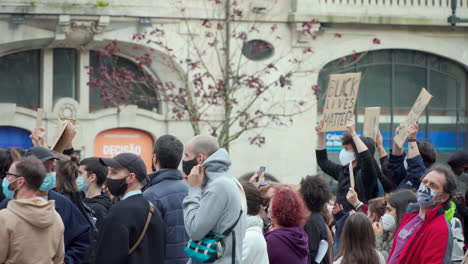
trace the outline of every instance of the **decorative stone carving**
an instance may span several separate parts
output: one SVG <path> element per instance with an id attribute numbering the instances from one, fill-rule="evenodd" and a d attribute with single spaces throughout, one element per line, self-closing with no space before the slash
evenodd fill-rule
<path id="1" fill-rule="evenodd" d="M 290 24 L 293 31 L 292 38 L 292 46 L 295 47 L 308 47 L 315 37 L 318 37 L 319 32 L 320 34 L 321 24 L 319 23 L 308 23 L 298 22 L 294 22 Z"/>
<path id="2" fill-rule="evenodd" d="M 98 20 L 74 20 L 71 16 L 67 15 L 60 15 L 58 23 L 56 29 L 56 37 L 54 41 L 51 45 L 53 47 L 73 47 L 77 48 L 99 38 L 98 35 L 106 29 L 110 22 L 110 16 L 100 16 Z"/>
<path id="3" fill-rule="evenodd" d="M 79 111 L 79 103 L 75 100 L 72 98 L 61 98 L 55 103 L 53 111 L 59 118 L 65 118 L 77 120 L 77 115 Z"/>

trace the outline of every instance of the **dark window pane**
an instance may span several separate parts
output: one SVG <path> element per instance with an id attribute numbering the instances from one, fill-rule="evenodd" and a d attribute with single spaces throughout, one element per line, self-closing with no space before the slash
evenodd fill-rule
<path id="1" fill-rule="evenodd" d="M 357 103 L 357 109 L 362 110 L 366 107 L 380 106 L 383 109 L 390 109 L 391 83 L 391 65 L 383 65 L 381 66 L 370 66 L 366 68 L 362 69 L 358 68 L 358 72 L 362 72 L 361 81 Z"/>
<path id="2" fill-rule="evenodd" d="M 432 115 L 456 115 L 458 89 L 456 80 L 444 74 L 435 71 L 431 71 L 430 80 L 430 88 L 429 92 L 434 96 L 429 104 L 429 108 L 434 111 L 432 111 Z M 460 105 L 457 106 L 460 107 Z"/>
<path id="3" fill-rule="evenodd" d="M 427 88 L 426 83 L 426 70 L 422 68 L 412 67 L 414 66 L 395 65 L 395 89 L 393 97 L 394 101 L 394 106 L 396 111 L 395 115 L 407 115 L 412 106 L 417 98 L 422 88 Z"/>
<path id="4" fill-rule="evenodd" d="M 95 72 L 94 76 L 99 77 L 99 67 L 106 66 L 109 70 L 109 75 L 112 75 L 112 69 L 118 70 L 123 68 L 134 73 L 137 79 L 145 75 L 132 61 L 118 56 L 106 57 L 98 56 L 95 51 L 90 51 L 90 66 Z M 131 95 L 131 101 L 121 102 L 127 104 L 136 104 L 138 107 L 155 112 L 159 112 L 159 104 L 157 96 L 153 88 L 143 85 L 136 90 L 141 91 L 141 93 Z M 106 107 L 106 106 L 100 96 L 101 90 L 99 87 L 90 88 L 90 111 L 102 109 Z M 151 101 L 147 99 L 151 97 Z"/>
<path id="5" fill-rule="evenodd" d="M 53 102 L 63 97 L 69 97 L 77 99 L 77 82 L 76 78 L 77 68 L 76 70 L 77 62 L 77 53 L 75 49 L 54 49 L 53 56 Z"/>
<path id="6" fill-rule="evenodd" d="M 31 50 L 29 51 L 21 52 L 1 57 L 0 60 L 0 102 L 16 103 L 19 106 L 33 109 L 37 109 L 40 104 L 40 50 Z"/>
<path id="7" fill-rule="evenodd" d="M 262 60 L 269 58 L 273 56 L 274 50 L 273 45 L 263 40 L 255 39 L 257 40 L 252 40 L 245 42 L 242 49 L 242 53 L 243 55 L 251 60 L 257 61 Z"/>

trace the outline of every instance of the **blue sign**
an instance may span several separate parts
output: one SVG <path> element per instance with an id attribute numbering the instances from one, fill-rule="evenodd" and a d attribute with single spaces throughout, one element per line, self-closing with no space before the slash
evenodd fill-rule
<path id="1" fill-rule="evenodd" d="M 457 137 L 458 139 L 458 149 L 465 149 L 466 136 L 466 132 L 461 132 L 457 134 L 456 132 L 429 132 L 428 141 L 435 147 L 438 152 L 453 152 L 457 150 Z M 326 143 L 327 151 L 332 152 L 338 152 L 342 150 L 341 137 L 346 132 L 326 132 Z M 391 148 L 393 140 L 390 132 L 386 131 L 382 131 L 383 142 L 384 148 L 388 150 Z M 424 131 L 417 134 L 417 138 L 425 140 L 426 138 Z M 358 134 L 362 136 L 362 131 L 359 131 Z"/>
<path id="2" fill-rule="evenodd" d="M 33 145 L 31 139 L 29 138 L 30 132 L 26 130 L 14 127 L 4 126 L 0 126 L 0 148 L 5 149 L 7 149 L 11 147 L 16 147 L 20 148 L 27 149 L 31 148 Z"/>

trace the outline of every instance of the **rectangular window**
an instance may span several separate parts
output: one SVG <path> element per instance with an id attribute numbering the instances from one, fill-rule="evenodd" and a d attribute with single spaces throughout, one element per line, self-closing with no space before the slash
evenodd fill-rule
<path id="1" fill-rule="evenodd" d="M 40 104 L 40 64 L 41 62 L 39 50 L 30 50 L 7 55 L 0 58 L 0 102 L 15 103 L 19 106 L 37 110 Z"/>
<path id="2" fill-rule="evenodd" d="M 53 56 L 53 99 L 54 103 L 59 99 L 63 97 L 70 97 L 77 100 L 78 91 L 77 90 L 77 53 L 75 49 L 54 49 Z"/>

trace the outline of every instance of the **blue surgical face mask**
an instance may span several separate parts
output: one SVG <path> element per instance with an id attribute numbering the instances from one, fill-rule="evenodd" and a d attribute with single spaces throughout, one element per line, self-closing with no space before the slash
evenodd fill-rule
<path id="1" fill-rule="evenodd" d="M 56 182 L 56 173 L 54 172 L 51 172 L 47 173 L 41 186 L 40 185 L 40 190 L 43 191 L 48 191 L 52 189 L 55 186 Z"/>
<path id="2" fill-rule="evenodd" d="M 76 184 L 77 184 L 79 189 L 81 190 L 79 191 L 86 191 L 88 188 L 88 184 L 85 183 L 84 180 L 85 182 L 85 177 L 83 176 L 78 176 L 76 180 Z"/>
<path id="3" fill-rule="evenodd" d="M 421 184 L 417 192 L 417 196 L 418 202 L 420 206 L 426 208 L 434 206 L 436 204 L 435 197 L 437 195 L 435 191 L 432 189 L 428 187 Z"/>
<path id="4" fill-rule="evenodd" d="M 9 189 L 10 185 L 19 179 L 20 178 L 18 178 L 11 182 L 7 181 L 6 179 L 7 178 L 3 179 L 2 186 L 3 192 L 6 198 L 11 199 L 9 200 L 14 200 L 15 198 L 15 192 L 18 190 L 11 190 Z"/>
<path id="5" fill-rule="evenodd" d="M 356 153 L 347 151 L 344 149 L 342 149 L 339 154 L 339 158 L 340 162 L 343 166 L 350 163 L 351 162 L 355 159 L 355 154 Z"/>

